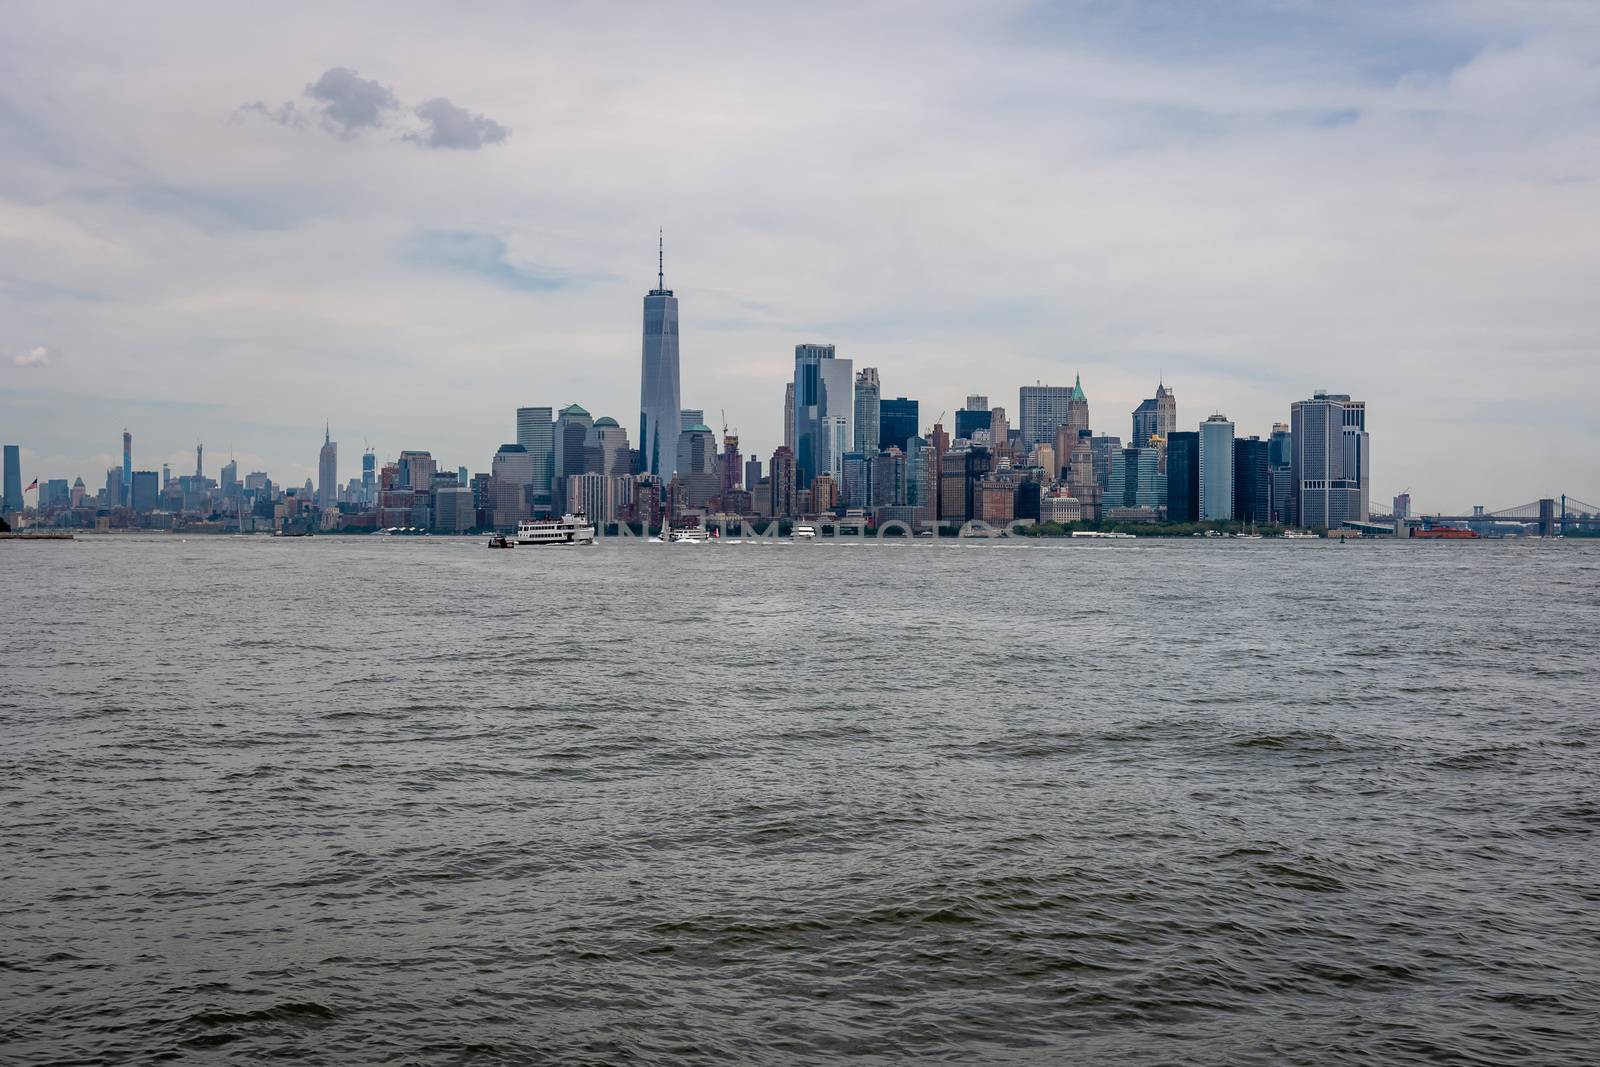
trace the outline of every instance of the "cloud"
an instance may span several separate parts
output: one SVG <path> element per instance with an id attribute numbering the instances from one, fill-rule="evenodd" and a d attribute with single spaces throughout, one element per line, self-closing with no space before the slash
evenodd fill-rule
<path id="1" fill-rule="evenodd" d="M 268 107 L 264 102 L 259 100 L 251 104 L 243 105 L 236 110 L 235 115 L 236 121 L 248 114 L 258 114 L 268 120 L 290 128 L 303 128 L 306 124 L 305 114 L 292 102 L 285 102 L 275 108 Z"/>
<path id="2" fill-rule="evenodd" d="M 344 139 L 351 139 L 364 130 L 381 127 L 390 113 L 398 110 L 400 105 L 392 90 L 375 80 L 362 78 L 350 68 L 337 67 L 327 70 L 316 82 L 306 85 L 305 94 L 322 103 L 322 121 L 325 128 Z"/>
<path id="3" fill-rule="evenodd" d="M 404 139 L 426 147 L 477 150 L 488 144 L 502 143 L 511 134 L 511 129 L 480 114 L 474 114 L 442 98 L 436 98 L 414 108 L 414 113 L 428 125 L 423 133 L 407 133 Z"/>
<path id="4" fill-rule="evenodd" d="M 311 109 L 287 100 L 274 108 L 259 100 L 235 109 L 235 120 L 254 114 L 286 128 L 305 129 L 314 112 L 321 128 L 345 141 L 353 140 L 366 131 L 389 128 L 403 109 L 393 89 L 376 80 L 361 77 L 354 69 L 334 66 L 306 86 L 303 94 L 321 106 Z M 427 148 L 478 150 L 487 145 L 505 142 L 512 129 L 484 115 L 471 112 L 440 96 L 409 109 L 423 124 L 422 130 L 410 129 L 400 133 L 400 139 Z"/>
<path id="5" fill-rule="evenodd" d="M 47 367 L 56 359 L 57 354 L 45 346 L 37 346 L 26 352 L 13 356 L 13 364 L 19 367 Z"/>
<path id="6" fill-rule="evenodd" d="M 512 262 L 507 241 L 495 235 L 464 231 L 427 231 L 414 236 L 408 243 L 409 257 L 420 265 L 478 276 L 513 290 L 528 292 L 555 290 L 568 283 L 563 276 L 542 269 L 520 266 Z"/>

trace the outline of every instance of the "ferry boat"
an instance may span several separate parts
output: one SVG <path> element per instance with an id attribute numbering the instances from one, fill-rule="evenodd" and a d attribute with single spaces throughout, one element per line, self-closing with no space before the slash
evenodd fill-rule
<path id="1" fill-rule="evenodd" d="M 560 519 L 526 520 L 519 523 L 514 537 L 499 536 L 490 540 L 490 547 L 504 547 L 561 544 L 594 544 L 596 537 L 595 528 L 581 512 L 565 514 Z"/>
<path id="2" fill-rule="evenodd" d="M 1074 538 L 1114 539 L 1133 539 L 1137 536 L 1128 532 L 1076 530 L 1071 533 Z"/>
<path id="3" fill-rule="evenodd" d="M 697 527 L 674 529 L 669 531 L 667 539 L 669 543 L 679 543 L 702 544 L 709 542 L 709 535 L 705 529 Z"/>
<path id="4" fill-rule="evenodd" d="M 798 525 L 793 529 L 792 538 L 798 540 L 814 540 L 817 536 L 817 531 L 813 526 L 807 525 Z"/>

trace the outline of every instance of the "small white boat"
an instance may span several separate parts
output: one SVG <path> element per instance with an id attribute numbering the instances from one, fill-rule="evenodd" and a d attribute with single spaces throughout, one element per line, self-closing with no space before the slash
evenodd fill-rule
<path id="1" fill-rule="evenodd" d="M 595 528 L 581 511 L 564 515 L 560 519 L 540 520 L 527 520 L 519 523 L 515 537 L 506 539 L 511 543 L 520 546 L 559 544 L 594 544 L 596 537 Z"/>
<path id="2" fill-rule="evenodd" d="M 1133 539 L 1136 535 L 1124 532 L 1093 531 L 1085 530 L 1076 530 L 1071 533 L 1074 538 L 1118 539 Z"/>
<path id="3" fill-rule="evenodd" d="M 813 526 L 807 525 L 797 525 L 792 532 L 792 538 L 796 540 L 814 540 L 817 536 L 817 531 Z"/>

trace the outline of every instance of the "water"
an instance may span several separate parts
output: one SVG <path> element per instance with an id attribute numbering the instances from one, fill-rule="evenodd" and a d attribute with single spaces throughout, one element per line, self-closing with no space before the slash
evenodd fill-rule
<path id="1" fill-rule="evenodd" d="M 0 1056 L 6 1063 L 253 1062 L 281 1056 L 321 1063 L 891 1063 L 913 1058 L 1002 1063 L 1592 1064 L 1600 1015 L 1599 543 L 1448 544 L 1192 543 L 648 546 L 486 552 L 478 540 L 108 538 L 0 546 L 7 599 L 0 623 Z"/>

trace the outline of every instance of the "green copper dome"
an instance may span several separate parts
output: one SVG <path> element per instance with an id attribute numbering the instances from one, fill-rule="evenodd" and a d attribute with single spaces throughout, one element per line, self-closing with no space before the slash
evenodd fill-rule
<path id="1" fill-rule="evenodd" d="M 618 427 L 616 420 L 608 416 L 603 416 L 594 422 L 595 428 L 603 428 Z"/>

